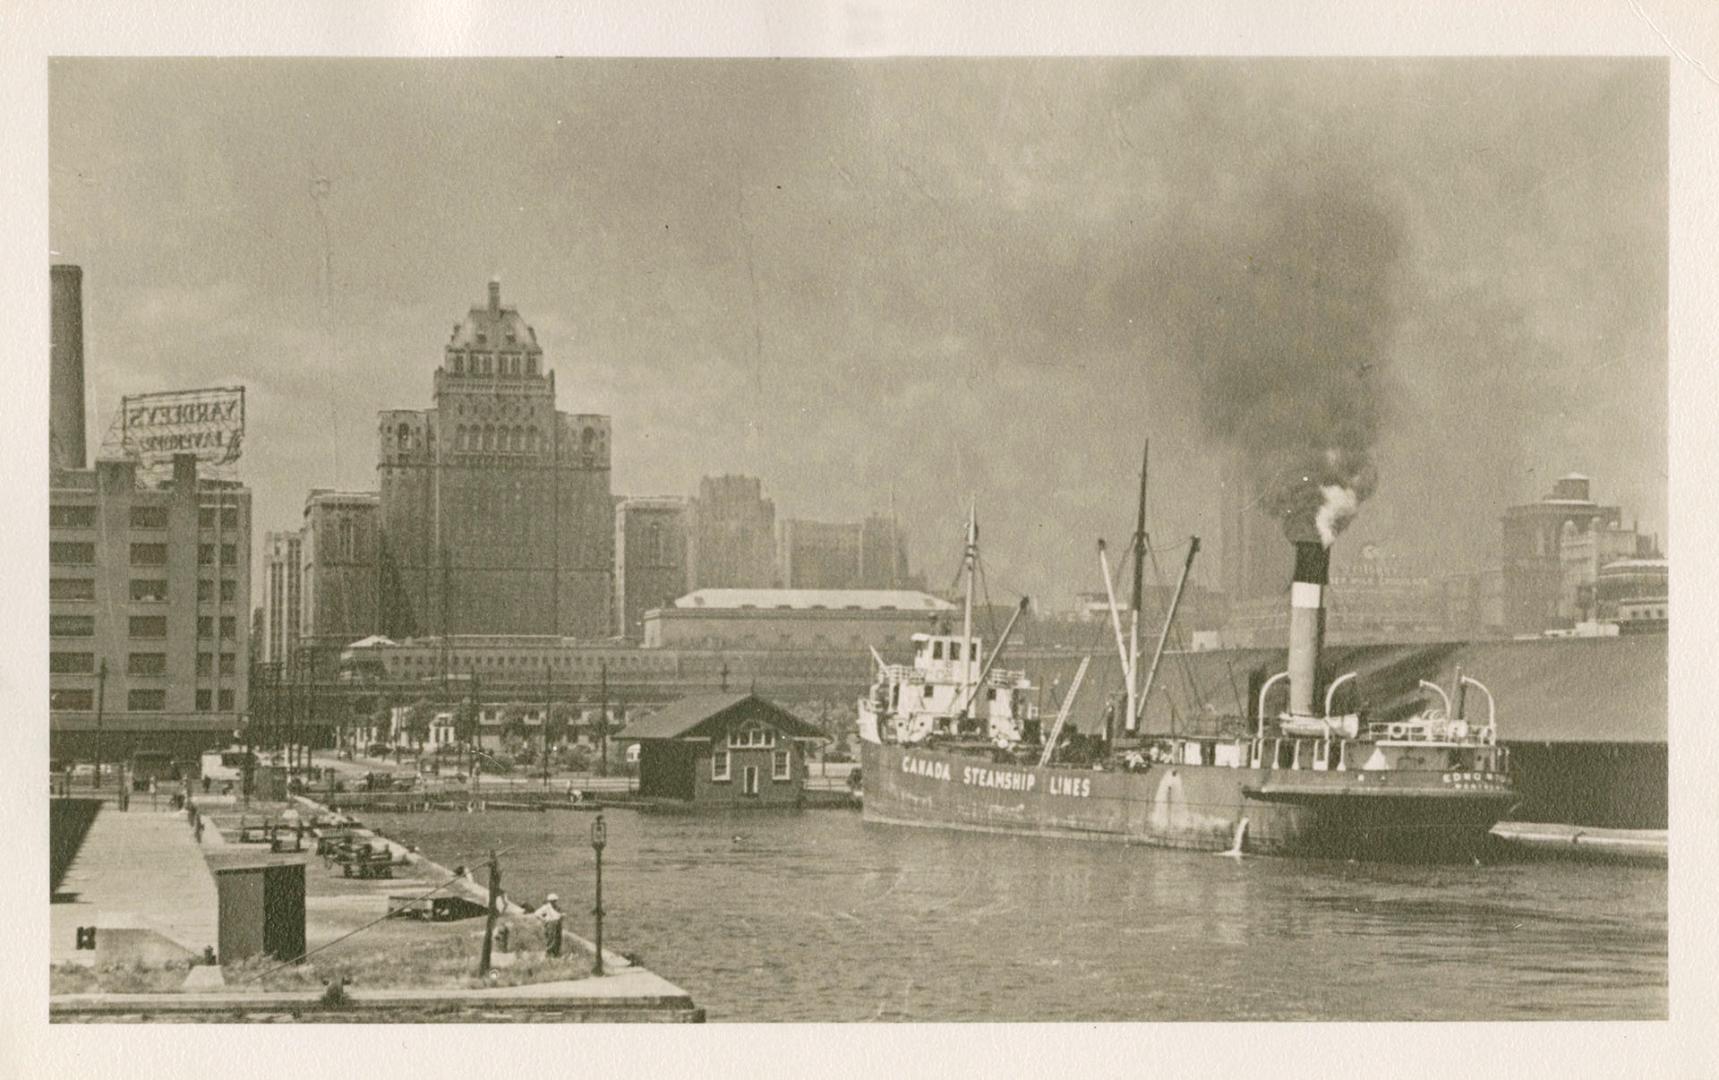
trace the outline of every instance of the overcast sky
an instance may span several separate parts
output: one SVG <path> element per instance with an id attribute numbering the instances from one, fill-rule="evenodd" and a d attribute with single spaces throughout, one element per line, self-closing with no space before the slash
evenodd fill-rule
<path id="1" fill-rule="evenodd" d="M 1212 418 L 1212 349 L 1295 338 L 1293 313 L 1345 310 L 1323 270 L 1377 278 L 1364 334 L 1331 350 L 1377 411 L 1376 490 L 1340 546 L 1369 541 L 1443 569 L 1496 562 L 1500 513 L 1572 469 L 1593 475 L 1596 496 L 1662 533 L 1666 514 L 1666 64 L 1660 60 L 1520 60 L 252 61 L 56 60 L 50 72 L 52 258 L 83 265 L 92 453 L 123 393 L 237 383 L 248 386 L 249 435 L 240 473 L 256 490 L 256 530 L 296 526 L 309 487 L 375 488 L 375 411 L 425 407 L 449 330 L 497 274 L 557 370 L 560 409 L 613 415 L 615 492 L 689 495 L 705 473 L 759 474 L 782 516 L 852 520 L 893 503 L 929 580 L 946 584 L 956 565 L 966 495 L 977 496 L 993 594 L 1029 592 L 1054 604 L 1098 585 L 1093 540 L 1126 540 L 1141 439 L 1152 437 L 1151 529 L 1166 542 L 1199 531 L 1209 543 L 1203 578 L 1216 583 L 1218 460 L 1234 429 Z M 1391 240 L 1352 260 L 1343 230 L 1360 215 Z M 323 306 L 324 243 L 311 184 L 324 176 L 333 304 Z"/>

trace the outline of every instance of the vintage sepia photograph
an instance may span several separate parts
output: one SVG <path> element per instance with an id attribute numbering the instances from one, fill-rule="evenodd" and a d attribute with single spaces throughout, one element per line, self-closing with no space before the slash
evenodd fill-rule
<path id="1" fill-rule="evenodd" d="M 46 512 L 46 606 L 47 702 L 16 709 L 48 732 L 47 1022 L 374 1024 L 1669 1020 L 1671 58 L 1665 56 L 201 57 L 54 55 L 46 59 L 47 239 L 48 353 L 16 360 L 46 368 L 49 475 L 16 481 Z"/>

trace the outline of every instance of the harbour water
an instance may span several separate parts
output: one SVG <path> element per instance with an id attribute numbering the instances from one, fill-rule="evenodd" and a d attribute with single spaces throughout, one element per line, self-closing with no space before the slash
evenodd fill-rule
<path id="1" fill-rule="evenodd" d="M 664 818 L 610 811 L 604 863 L 605 944 L 641 954 L 652 969 L 689 991 L 713 1021 L 1659 1019 L 1667 1017 L 1667 874 L 1663 868 L 1548 862 L 1450 866 L 1402 866 L 1248 857 L 869 825 L 850 812 Z M 552 890 L 588 937 L 593 880 L 588 813 L 366 814 L 366 820 L 446 865 L 477 864 L 489 846 L 500 850 L 508 895 L 535 903 Z"/>

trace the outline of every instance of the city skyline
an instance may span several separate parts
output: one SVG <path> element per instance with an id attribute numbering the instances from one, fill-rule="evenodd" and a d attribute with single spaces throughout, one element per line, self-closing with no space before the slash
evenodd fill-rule
<path id="1" fill-rule="evenodd" d="M 1167 542 L 1194 530 L 1219 543 L 1215 486 L 1224 445 L 1200 424 L 1198 375 L 1177 343 L 1206 316 L 1161 262 L 1195 236 L 1216 252 L 1274 243 L 1258 212 L 1277 178 L 1306 175 L 1316 195 L 1353 187 L 1389 210 L 1402 237 L 1394 310 L 1375 377 L 1388 381 L 1377 490 L 1350 536 L 1466 570 L 1496 559 L 1500 515 L 1571 469 L 1595 476 L 1597 495 L 1665 534 L 1665 68 L 1662 61 L 261 61 L 53 61 L 50 154 L 54 259 L 84 265 L 92 451 L 122 393 L 240 381 L 250 387 L 251 431 L 240 473 L 256 491 L 258 528 L 296 527 L 309 489 L 375 490 L 375 413 L 425 406 L 446 329 L 499 275 L 559 374 L 560 408 L 614 416 L 614 492 L 690 495 L 702 475 L 758 475 L 786 517 L 853 521 L 893 501 L 928 583 L 951 576 L 968 494 L 977 497 L 994 584 L 1058 605 L 1097 582 L 1092 541 L 1127 535 L 1140 439 L 1153 438 L 1152 531 Z M 1251 233 L 1224 226 L 1251 211 Z M 1216 582 L 1215 557 L 1195 577 Z"/>

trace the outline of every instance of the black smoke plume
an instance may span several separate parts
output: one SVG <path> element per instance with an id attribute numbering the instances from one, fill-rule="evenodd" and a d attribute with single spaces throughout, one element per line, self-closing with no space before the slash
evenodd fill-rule
<path id="1" fill-rule="evenodd" d="M 1354 178 L 1324 175 L 1315 180 L 1276 182 L 1225 200 L 1175 225 L 1170 259 L 1163 267 L 1166 326 L 1198 377 L 1201 422 L 1209 435 L 1242 458 L 1261 510 L 1280 519 L 1289 539 L 1331 541 L 1375 488 L 1377 477 L 1372 451 L 1383 424 L 1389 374 L 1384 361 L 1396 318 L 1395 296 L 1403 238 L 1393 209 Z"/>

